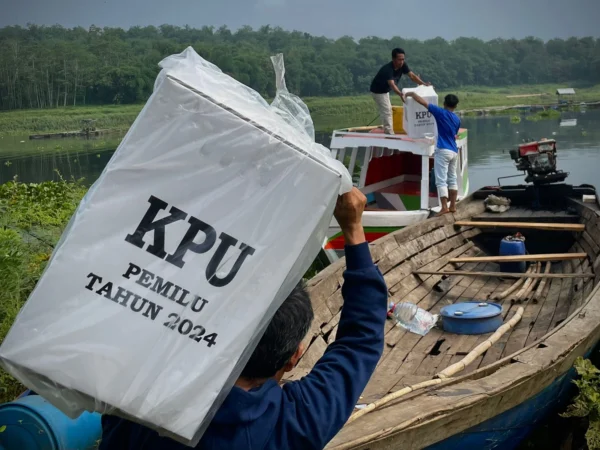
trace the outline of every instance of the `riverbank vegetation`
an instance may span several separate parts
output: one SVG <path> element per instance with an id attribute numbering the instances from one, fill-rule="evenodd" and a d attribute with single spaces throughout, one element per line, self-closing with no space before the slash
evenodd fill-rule
<path id="1" fill-rule="evenodd" d="M 566 412 L 561 416 L 570 417 L 585 418 L 588 422 L 588 428 L 586 432 L 586 437 L 587 445 L 589 450 L 596 450 L 600 449 L 600 370 L 589 360 L 579 357 L 575 363 L 575 368 L 579 377 L 574 382 L 578 389 L 578 393 Z"/>
<path id="2" fill-rule="evenodd" d="M 83 184 L 77 181 L 62 180 L 58 182 L 51 182 L 24 184 L 16 180 L 0 185 L 0 291 L 2 295 L 0 303 L 0 343 L 4 339 L 19 311 L 35 286 L 45 267 L 53 249 L 70 218 L 87 189 Z M 12 400 L 25 389 L 19 383 L 4 371 L 0 369 L 0 403 Z"/>
<path id="3" fill-rule="evenodd" d="M 94 119 L 96 128 L 101 129 L 126 131 L 142 109 L 143 104 L 131 105 L 74 106 L 49 109 L 30 109 L 10 111 L 0 111 L 0 136 L 4 134 L 13 135 L 73 131 L 81 129 L 83 119 Z M 556 102 L 554 92 L 559 85 L 527 85 L 498 88 L 475 86 L 454 91 L 441 89 L 438 93 L 440 105 L 447 93 L 455 93 L 460 97 L 459 111 L 503 106 L 507 107 L 528 104 L 544 105 Z M 343 97 L 309 97 L 303 98 L 310 110 L 318 131 L 327 131 L 342 126 L 356 126 L 377 123 L 378 114 L 373 101 L 369 94 Z M 577 102 L 600 100 L 600 84 L 577 90 Z M 488 114 L 520 114 L 517 110 L 492 111 Z M 402 105 L 399 96 L 392 96 L 393 105 Z M 521 97 L 534 94 L 545 94 L 532 97 Z"/>
<path id="4" fill-rule="evenodd" d="M 546 42 L 532 37 L 521 39 L 496 39 L 486 42 L 473 38 L 459 38 L 450 42 L 440 38 L 422 41 L 397 37 L 386 39 L 371 37 L 356 40 L 348 36 L 332 39 L 265 26 L 255 30 L 247 26 L 234 31 L 224 27 L 204 27 L 200 29 L 170 25 L 122 28 L 42 26 L 30 25 L 28 27 L 12 26 L 0 28 L 0 109 L 46 108 L 96 104 L 130 104 L 143 103 L 151 93 L 160 60 L 169 55 L 179 53 L 188 46 L 232 76 L 267 97 L 275 95 L 275 79 L 269 56 L 281 52 L 285 55 L 287 85 L 291 91 L 303 97 L 363 95 L 367 93 L 372 78 L 381 65 L 389 61 L 391 48 L 402 47 L 407 51 L 407 62 L 411 69 L 443 91 L 450 89 L 462 92 L 465 86 L 480 86 L 531 85 L 543 83 L 568 83 L 572 86 L 600 84 L 600 39 L 589 37 L 584 38 L 554 39 Z"/>

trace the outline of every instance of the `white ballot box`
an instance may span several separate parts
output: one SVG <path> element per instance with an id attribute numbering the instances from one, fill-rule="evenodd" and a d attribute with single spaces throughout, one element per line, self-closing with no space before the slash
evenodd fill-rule
<path id="1" fill-rule="evenodd" d="M 75 417 L 85 409 L 120 415 L 152 427 L 188 445 L 195 445 L 253 351 L 269 320 L 315 258 L 326 235 L 337 195 L 352 188 L 348 171 L 304 131 L 250 89 L 231 78 L 190 49 L 164 60 L 153 94 L 99 178 L 84 198 L 57 246 L 44 273 L 0 348 L 0 362 L 10 373 L 66 413 Z"/>
<path id="2" fill-rule="evenodd" d="M 409 137 L 417 139 L 422 139 L 426 133 L 432 133 L 437 137 L 437 125 L 433 116 L 421 105 L 414 100 L 415 99 L 408 97 L 404 105 L 403 127 Z M 402 90 L 403 94 L 410 92 L 415 92 L 431 104 L 438 105 L 438 97 L 433 87 L 429 86 L 420 86 L 416 88 L 405 88 Z"/>

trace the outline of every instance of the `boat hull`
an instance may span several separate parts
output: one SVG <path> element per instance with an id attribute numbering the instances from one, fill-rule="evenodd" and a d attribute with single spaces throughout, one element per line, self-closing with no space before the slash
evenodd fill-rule
<path id="1" fill-rule="evenodd" d="M 517 448 L 524 439 L 542 422 L 552 414 L 557 414 L 564 410 L 575 392 L 575 388 L 572 382 L 576 375 L 576 371 L 571 368 L 568 372 L 557 378 L 548 386 L 539 393 L 527 399 L 521 404 L 478 425 L 446 439 L 436 444 L 426 447 L 426 450 L 460 450 L 467 449 L 496 450 L 511 450 Z M 590 351 L 585 357 L 589 357 Z"/>

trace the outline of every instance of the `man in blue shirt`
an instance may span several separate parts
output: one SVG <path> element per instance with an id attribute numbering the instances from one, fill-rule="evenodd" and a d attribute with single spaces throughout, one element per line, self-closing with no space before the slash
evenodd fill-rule
<path id="1" fill-rule="evenodd" d="M 307 292 L 302 285 L 297 286 L 275 314 L 244 369 L 196 448 L 204 450 L 213 449 L 299 450 L 322 449 L 344 426 L 374 370 L 383 350 L 387 303 L 387 289 L 382 274 L 372 261 L 361 220 L 367 198 L 355 187 L 351 192 L 339 197 L 334 214 L 345 238 L 346 268 L 342 293 L 344 301 L 336 338 L 309 374 L 300 380 L 280 386 L 283 375 L 295 366 L 304 350 L 302 343 L 311 326 L 313 311 Z M 102 417 L 103 435 L 99 450 L 190 450 L 185 446 L 160 435 L 154 430 L 121 418 L 107 415 Z"/>
<path id="2" fill-rule="evenodd" d="M 384 133 L 389 134 L 394 134 L 393 125 L 392 107 L 390 97 L 390 93 L 392 90 L 404 100 L 403 95 L 398 86 L 399 81 L 403 74 L 419 85 L 425 85 L 429 86 L 432 84 L 423 82 L 417 75 L 413 73 L 406 63 L 404 50 L 400 48 L 395 48 L 392 52 L 392 61 L 382 66 L 372 81 L 370 88 L 371 94 L 377 106 L 381 118 L 383 122 Z"/>
<path id="3" fill-rule="evenodd" d="M 437 146 L 434 156 L 434 169 L 436 185 L 441 203 L 441 209 L 438 215 L 456 211 L 456 202 L 458 193 L 457 174 L 458 149 L 456 142 L 456 137 L 459 131 L 461 123 L 460 119 L 454 112 L 459 102 L 458 96 L 451 94 L 447 95 L 444 100 L 444 108 L 441 108 L 436 105 L 430 104 L 416 93 L 412 92 L 406 94 L 406 97 L 411 97 L 418 103 L 425 107 L 434 117 L 436 121 L 438 130 Z"/>

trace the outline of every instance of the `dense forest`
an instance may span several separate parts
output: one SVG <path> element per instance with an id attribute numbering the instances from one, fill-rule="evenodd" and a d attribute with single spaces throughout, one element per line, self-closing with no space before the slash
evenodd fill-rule
<path id="1" fill-rule="evenodd" d="M 247 26 L 233 32 L 226 27 L 204 27 L 200 29 L 165 25 L 161 26 L 133 27 L 127 30 L 92 26 L 88 29 L 30 25 L 26 27 L 13 26 L 0 28 L 0 109 L 43 108 L 73 105 L 134 103 L 146 100 L 151 93 L 160 60 L 167 55 L 180 52 L 190 44 L 201 55 L 219 66 L 222 70 L 266 96 L 274 95 L 274 76 L 269 56 L 282 51 L 285 56 L 288 89 L 302 96 L 341 96 L 368 92 L 371 79 L 381 65 L 390 60 L 390 49 L 400 46 L 406 50 L 407 62 L 414 72 L 441 89 L 473 85 L 488 86 L 567 82 L 600 83 L 600 39 L 588 38 L 553 39 L 547 42 L 534 38 L 484 41 L 473 38 L 460 38 L 450 42 L 440 38 L 423 41 L 400 38 L 384 39 L 373 37 L 356 40 L 350 37 L 332 39 L 265 26 L 255 30 Z"/>

